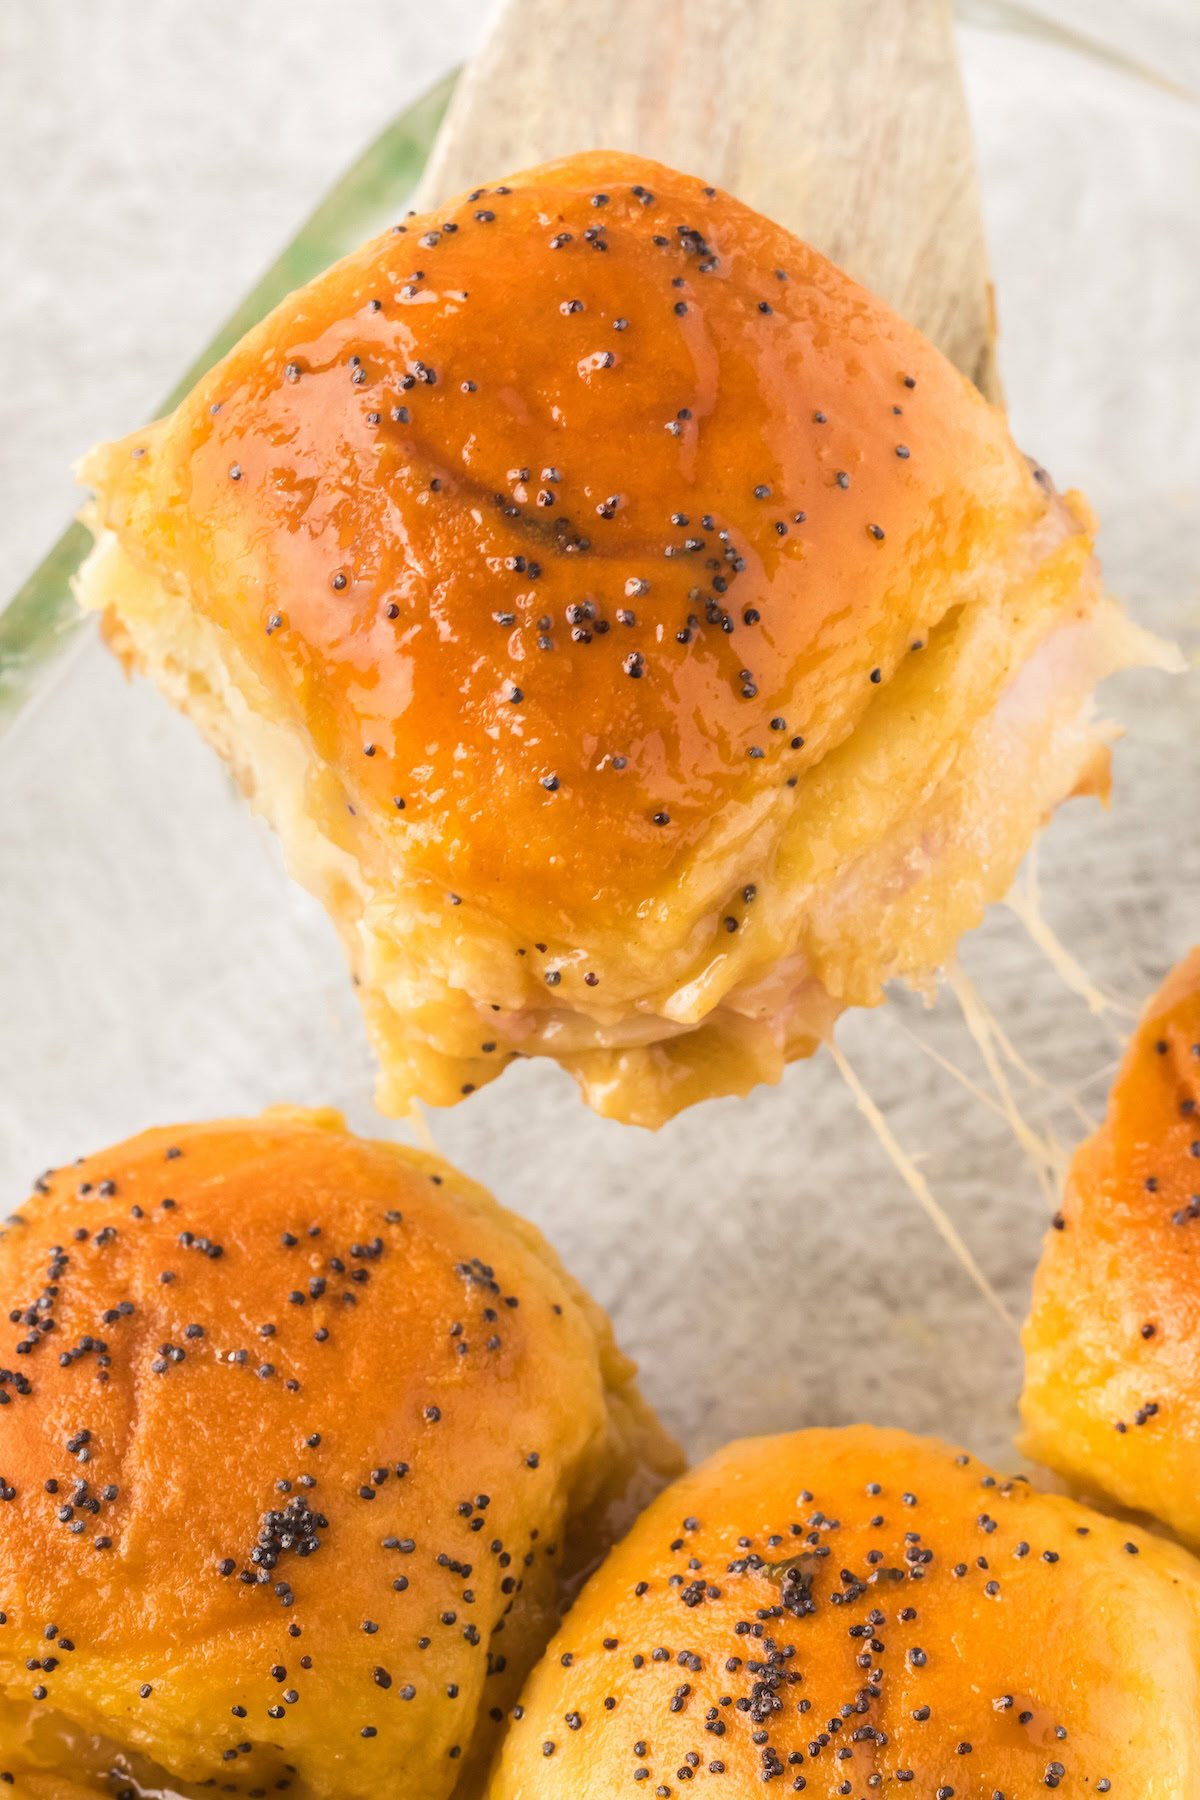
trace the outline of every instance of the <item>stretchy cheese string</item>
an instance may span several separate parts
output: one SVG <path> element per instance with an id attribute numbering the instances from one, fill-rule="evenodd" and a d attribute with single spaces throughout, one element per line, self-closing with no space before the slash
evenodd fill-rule
<path id="1" fill-rule="evenodd" d="M 1075 1090 L 1076 1096 L 1084 1094 L 1090 1089 L 1101 1083 L 1107 1088 L 1121 1065 L 1122 1057 L 1114 1056 L 1079 1082 Z"/>
<path id="2" fill-rule="evenodd" d="M 1033 1087 L 1044 1093 L 1053 1105 L 1070 1110 L 1083 1129 L 1089 1133 L 1097 1129 L 1099 1121 L 1082 1103 L 1078 1096 L 1100 1081 L 1107 1081 L 1119 1063 L 1115 1058 L 1071 1089 L 1062 1088 L 1051 1082 L 1025 1062 L 991 1014 L 990 1009 L 985 1009 L 1001 1052 Z M 904 1021 L 892 1007 L 882 1013 L 909 1043 L 960 1084 L 971 1097 L 996 1116 L 1008 1123 L 1008 1116 L 1003 1105 L 962 1069 Z"/>
<path id="3" fill-rule="evenodd" d="M 1082 1088 L 1070 1089 L 1064 1088 L 1051 1081 L 1030 1065 L 1013 1044 L 989 1007 L 982 1001 L 977 990 L 973 990 L 976 1001 L 987 1021 L 988 1026 L 1005 1061 L 1033 1087 L 1046 1094 L 1058 1105 L 1070 1110 L 1084 1130 L 1090 1133 L 1098 1128 L 1099 1120 L 1084 1107 L 1078 1096 Z"/>
<path id="4" fill-rule="evenodd" d="M 1031 856 L 1004 902 L 1024 927 L 1034 944 L 1041 950 L 1065 984 L 1085 1002 L 1092 1013 L 1098 1017 L 1111 1012 L 1131 1018 L 1137 1017 L 1139 1008 L 1127 999 L 1098 987 L 1080 964 L 1060 942 L 1042 915 L 1035 857 Z"/>
<path id="5" fill-rule="evenodd" d="M 1018 1143 L 1028 1158 L 1050 1211 L 1055 1207 L 1065 1165 L 1065 1154 L 1052 1136 L 1039 1133 L 1025 1119 L 1017 1103 L 996 1046 L 1002 1034 L 969 980 L 955 964 L 945 970 L 945 980 L 957 1000 L 965 1022 L 995 1089 L 1004 1115 Z"/>
<path id="6" fill-rule="evenodd" d="M 441 1154 L 429 1122 L 426 1110 L 420 1102 L 413 1100 L 406 1116 L 406 1122 L 411 1128 L 419 1146 L 428 1153 L 435 1155 Z"/>
<path id="7" fill-rule="evenodd" d="M 1072 1090 L 1057 1086 L 1032 1067 L 1016 1048 L 964 972 L 955 964 L 944 972 L 995 1091 L 994 1096 L 896 1016 L 892 1018 L 904 1035 L 987 1109 L 1005 1120 L 1031 1165 L 1049 1206 L 1057 1206 L 1069 1155 L 1050 1126 L 1040 1131 L 1023 1115 L 1005 1066 L 1057 1105 L 1068 1109 L 1086 1131 L 1094 1130 L 1097 1122 L 1078 1095 L 1113 1071 L 1111 1062 Z M 829 1043 L 832 1058 L 888 1158 L 969 1277 L 1007 1327 L 1016 1334 L 1016 1322 L 933 1193 L 925 1177 L 899 1143 L 839 1046 Z M 1131 1013 L 1135 1010 L 1117 995 L 1103 992 L 1059 942 L 1040 915 L 1035 871 L 1030 867 L 1024 888 L 1009 898 L 1012 909 L 1070 991 L 1083 1000 L 1095 1017 L 1110 1012 Z"/>
<path id="8" fill-rule="evenodd" d="M 1006 1118 L 1004 1107 L 963 1070 L 910 1027 L 891 1009 L 885 1009 L 884 1014 L 912 1045 L 956 1081 L 981 1105 L 1002 1119 Z"/>
<path id="9" fill-rule="evenodd" d="M 953 1224 L 936 1199 L 924 1177 L 895 1137 L 878 1107 L 869 1095 L 838 1045 L 831 1039 L 828 1044 L 829 1053 L 862 1114 L 873 1130 L 883 1150 L 956 1259 L 1009 1332 L 1018 1336 L 1017 1323 Z"/>

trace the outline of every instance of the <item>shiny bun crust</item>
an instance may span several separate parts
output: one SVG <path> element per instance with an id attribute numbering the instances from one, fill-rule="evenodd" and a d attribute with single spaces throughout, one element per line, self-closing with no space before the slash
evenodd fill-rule
<path id="1" fill-rule="evenodd" d="M 1145 1011 L 1113 1087 L 1104 1124 L 1073 1158 L 1061 1209 L 1046 1239 L 1024 1335 L 1026 1378 L 1022 1401 L 1023 1449 L 1082 1487 L 1154 1516 L 1192 1543 L 1200 1544 L 1200 1088 L 1200 948 L 1175 969 Z"/>
<path id="2" fill-rule="evenodd" d="M 436 1157 L 349 1136 L 335 1115 L 283 1114 L 152 1132 L 44 1178 L 0 1241 L 0 1278 L 9 1322 L 0 1389 L 0 1774 L 19 1796 L 113 1795 L 112 1768 L 156 1793 L 293 1794 L 296 1800 L 422 1800 L 475 1791 L 506 1708 L 553 1628 L 564 1584 L 678 1463 L 641 1402 L 603 1316 L 562 1269 L 539 1235 Z"/>
<path id="3" fill-rule="evenodd" d="M 1086 715 L 1097 678 L 1142 652 L 1100 597 L 1083 503 L 1059 497 L 1013 445 L 1003 418 L 922 338 L 803 242 L 703 182 L 624 155 L 594 153 L 526 172 L 399 225 L 287 300 L 200 383 L 170 419 L 87 460 L 99 545 L 81 583 L 81 601 L 105 613 L 112 643 L 193 714 L 282 833 L 292 868 L 329 906 L 347 943 L 382 1066 L 381 1104 L 454 1103 L 522 1055 L 548 1055 L 570 1069 L 596 1109 L 651 1125 L 706 1094 L 745 1091 L 814 1047 L 846 1004 L 876 1004 L 889 977 L 924 980 L 1004 889 L 1034 833 L 1061 798 L 1104 782 L 1105 752 Z"/>
<path id="4" fill-rule="evenodd" d="M 969 1457 L 898 1432 L 857 1428 L 735 1443 L 662 1494 L 590 1582 L 527 1685 L 487 1794 L 489 1800 L 623 1800 L 627 1796 L 751 1796 L 803 1792 L 808 1800 L 870 1800 L 875 1793 L 978 1800 L 1027 1800 L 1048 1790 L 1120 1800 L 1177 1800 L 1200 1791 L 1200 1728 L 1197 1724 L 1200 1567 L 1177 1548 L 1063 1499 L 996 1476 Z"/>

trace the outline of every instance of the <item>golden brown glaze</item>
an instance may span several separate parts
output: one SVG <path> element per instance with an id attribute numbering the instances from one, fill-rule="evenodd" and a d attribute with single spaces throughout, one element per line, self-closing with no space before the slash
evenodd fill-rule
<path id="1" fill-rule="evenodd" d="M 595 154 L 484 190 L 364 247 L 277 311 L 200 384 L 177 416 L 166 466 L 145 469 L 166 540 L 150 552 L 179 570 L 200 606 L 249 648 L 262 681 L 284 692 L 356 804 L 372 806 L 420 844 L 435 874 L 505 903 L 528 889 L 541 921 L 578 928 L 592 908 L 630 912 L 675 856 L 701 842 L 715 807 L 779 785 L 848 734 L 872 698 L 871 670 L 890 675 L 927 623 L 939 583 L 1045 509 L 1045 499 L 994 413 L 936 351 L 791 234 L 698 181 L 625 158 Z M 118 530 L 144 501 L 137 468 L 112 509 Z"/>
<path id="2" fill-rule="evenodd" d="M 1061 1210 L 1048 1232 L 1025 1330 L 1026 1379 L 1022 1405 L 1025 1449 L 1082 1487 L 1159 1518 L 1188 1541 L 1200 1542 L 1200 951 L 1196 949 L 1175 969 L 1145 1011 L 1113 1087 L 1104 1124 L 1073 1158 Z"/>
<path id="3" fill-rule="evenodd" d="M 285 1114 L 151 1132 L 46 1177 L 0 1241 L 0 1273 L 9 1333 L 0 1362 L 0 1769 L 22 1794 L 53 1795 L 57 1777 L 111 1795 L 100 1771 L 115 1765 L 185 1792 L 262 1793 L 289 1779 L 297 1800 L 449 1796 L 460 1773 L 469 1790 L 522 1675 L 551 1633 L 565 1579 L 612 1537 L 614 1508 L 638 1506 L 675 1457 L 639 1399 L 602 1314 L 563 1271 L 538 1234 L 437 1158 L 348 1136 L 334 1115 Z"/>
<path id="4" fill-rule="evenodd" d="M 1185 1800 L 1200 1785 L 1198 1566 L 1179 1549 L 1019 1481 L 1006 1481 L 964 1454 L 897 1432 L 862 1427 L 735 1443 L 660 1495 L 590 1583 L 527 1684 L 490 1785 L 487 1800 L 619 1800 L 635 1795 L 745 1797 L 802 1791 L 808 1800 L 910 1795 L 936 1800 L 1028 1800 L 1049 1790 L 1121 1800 Z"/>
<path id="5" fill-rule="evenodd" d="M 89 458 L 101 544 L 81 597 L 106 612 L 116 646 L 190 709 L 281 829 L 292 863 L 341 924 L 384 1066 L 383 1104 L 457 1100 L 523 1054 L 556 1056 L 602 1110 L 652 1123 L 709 1092 L 741 1091 L 812 1049 L 844 1004 L 875 1004 L 890 977 L 924 978 L 1002 890 L 1043 816 L 1069 792 L 1104 784 L 1100 743 L 1078 725 L 1097 677 L 1122 658 L 1085 637 L 1099 602 L 1086 508 L 1058 497 L 1013 445 L 1003 418 L 925 341 L 804 243 L 698 179 L 600 151 L 528 172 L 397 226 L 287 300 L 202 381 L 169 421 Z M 985 742 L 1024 666 L 1062 629 L 1081 641 L 1039 677 Z"/>

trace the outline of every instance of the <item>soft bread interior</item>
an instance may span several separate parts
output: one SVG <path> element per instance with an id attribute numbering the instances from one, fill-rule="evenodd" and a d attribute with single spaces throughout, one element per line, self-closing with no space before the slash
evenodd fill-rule
<path id="1" fill-rule="evenodd" d="M 14 1794 L 33 1800 L 90 1800 L 122 1791 L 136 1795 L 138 1800 L 193 1800 L 212 1787 L 177 1783 L 159 1767 L 109 1738 L 82 1728 L 61 1714 L 23 1701 L 0 1699 L 0 1778 L 12 1778 Z M 269 1785 L 288 1776 L 284 1759 L 275 1752 L 268 1764 L 259 1757 L 257 1769 L 247 1762 L 237 1770 L 238 1790 L 259 1780 Z M 297 1800 L 305 1800 L 304 1792 L 291 1783 L 289 1790 Z"/>
<path id="2" fill-rule="evenodd" d="M 604 961 L 603 993 L 561 1005 L 522 956 L 520 935 L 495 911 L 465 896 L 448 927 L 445 893 L 406 866 L 402 822 L 373 820 L 352 807 L 341 778 L 264 688 L 232 635 L 204 618 L 187 593 L 137 561 L 114 532 L 103 528 L 79 584 L 81 604 L 102 613 L 112 646 L 191 715 L 280 834 L 292 873 L 318 896 L 336 921 L 350 956 L 381 1065 L 380 1105 L 402 1114 L 415 1098 L 446 1105 L 497 1075 L 513 1056 L 550 1055 L 574 1074 L 594 1108 L 651 1126 L 706 1095 L 745 1092 L 817 1046 L 844 1007 L 878 1004 L 889 979 L 927 985 L 960 938 L 1007 889 L 1031 840 L 1057 804 L 1076 793 L 1106 791 L 1108 730 L 1092 717 L 1096 682 L 1125 665 L 1164 661 L 1164 651 L 1100 594 L 1083 520 L 1058 499 L 1011 567 L 971 603 L 952 608 L 875 698 L 856 732 L 800 777 L 747 808 L 726 807 L 701 854 L 665 872 L 660 892 L 645 897 L 636 939 L 623 930 L 619 943 L 554 946 L 561 963 Z"/>

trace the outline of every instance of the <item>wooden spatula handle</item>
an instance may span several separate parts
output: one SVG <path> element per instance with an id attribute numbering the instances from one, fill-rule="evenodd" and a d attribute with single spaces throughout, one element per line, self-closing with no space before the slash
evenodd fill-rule
<path id="1" fill-rule="evenodd" d="M 949 0 L 608 0 L 594 7 L 575 0 L 506 0 L 486 43 L 461 82 L 423 182 L 421 202 L 430 205 L 465 187 L 554 156 L 600 147 L 634 151 L 705 176 L 799 233 L 889 301 L 994 398 L 997 390 L 989 273 L 968 119 L 956 60 Z"/>

